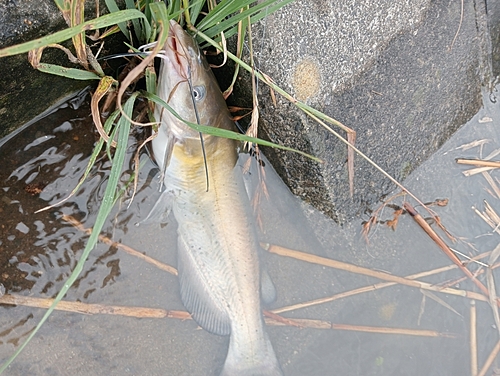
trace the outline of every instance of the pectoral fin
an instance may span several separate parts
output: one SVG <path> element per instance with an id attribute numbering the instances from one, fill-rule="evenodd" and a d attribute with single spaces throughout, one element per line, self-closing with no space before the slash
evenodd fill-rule
<path id="1" fill-rule="evenodd" d="M 143 224 L 155 223 L 153 222 L 160 223 L 164 223 L 166 222 L 172 206 L 173 193 L 169 191 L 164 191 L 160 196 L 146 218 L 140 222 L 136 223 L 136 227 Z"/>
<path id="2" fill-rule="evenodd" d="M 231 331 L 229 318 L 226 314 L 211 297 L 209 287 L 201 277 L 200 271 L 196 264 L 194 257 L 189 251 L 189 247 L 186 241 L 180 235 L 178 245 L 178 266 L 180 289 L 181 299 L 184 305 L 193 318 L 203 329 L 214 334 L 221 335 L 229 335 Z"/>

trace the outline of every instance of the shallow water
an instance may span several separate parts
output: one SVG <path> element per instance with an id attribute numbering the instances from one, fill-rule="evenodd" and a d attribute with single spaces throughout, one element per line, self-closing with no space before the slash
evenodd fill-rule
<path id="1" fill-rule="evenodd" d="M 72 215 L 88 228 L 93 224 L 110 166 L 105 156 L 99 158 L 89 180 L 76 195 L 60 206 L 37 215 L 33 212 L 64 197 L 73 189 L 84 170 L 97 136 L 92 124 L 87 102 L 75 99 L 0 145 L 0 157 L 6 166 L 0 171 L 1 192 L 0 281 L 8 294 L 47 298 L 55 297 L 82 253 L 87 236 L 62 219 L 62 215 Z M 286 375 L 470 375 L 470 300 L 437 292 L 430 294 L 411 287 L 396 285 L 281 314 L 289 318 L 307 318 L 354 326 L 340 330 L 284 326 L 267 326 L 270 337 Z M 54 313 L 6 374 L 101 375 L 217 375 L 223 363 L 227 348 L 227 339 L 202 331 L 190 320 L 124 317 L 120 315 L 102 314 L 91 315 L 58 311 Z M 262 241 L 402 276 L 450 265 L 450 261 L 407 214 L 400 216 L 395 232 L 382 223 L 373 227 L 367 243 L 361 234 L 361 219 L 340 227 L 292 196 L 267 165 L 266 172 L 269 200 L 263 199 L 259 207 Z M 462 173 L 468 167 L 455 164 L 456 157 L 477 158 L 499 148 L 500 105 L 487 100 L 484 108 L 404 183 L 425 202 L 447 197 L 450 203 L 444 207 L 433 207 L 448 230 L 461 239 L 452 247 L 470 255 L 492 250 L 498 243 L 497 235 L 471 209 L 472 204 L 482 211 L 484 199 L 500 211 L 499 198 L 493 197 L 483 176 L 464 177 Z M 176 277 L 113 246 L 101 243 L 92 251 L 81 276 L 64 300 L 93 304 L 182 310 Z M 131 206 L 127 209 L 127 197 L 113 212 L 103 231 L 107 236 L 157 260 L 175 266 L 176 236 L 175 223 L 134 226 L 147 215 L 159 194 L 157 168 L 147 161 L 140 174 L 139 190 Z M 263 260 L 278 290 L 278 299 L 270 310 L 379 283 L 378 279 L 271 254 L 264 254 Z M 45 312 L 38 308 L 2 305 L 0 309 L 0 359 L 7 359 Z M 476 304 L 478 361 L 480 368 L 499 339 L 491 308 L 479 300 Z M 453 270 L 421 279 L 434 284 L 451 283 L 451 287 L 477 291 L 470 281 L 457 281 L 463 273 Z M 422 330 L 455 335 L 455 338 L 403 334 L 365 333 L 360 326 Z M 455 148 L 479 139 L 489 139 L 485 146 L 463 150 Z M 385 208 L 379 219 L 392 219 L 393 209 Z M 128 158 L 133 158 L 135 138 L 131 137 Z M 124 182 L 131 171 L 125 171 Z"/>

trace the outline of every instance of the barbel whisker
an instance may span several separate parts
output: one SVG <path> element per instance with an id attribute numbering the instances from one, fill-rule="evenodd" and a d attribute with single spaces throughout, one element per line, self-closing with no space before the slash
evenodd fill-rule
<path id="1" fill-rule="evenodd" d="M 186 78 L 190 89 L 190 94 L 193 104 L 197 124 L 201 126 L 201 123 L 195 99 L 193 93 L 193 88 L 191 78 L 191 68 L 188 64 L 188 77 Z M 206 181 L 206 190 L 208 193 L 209 187 L 209 177 L 208 168 L 205 145 L 202 132 L 198 132 L 199 134 L 204 162 Z M 153 42 L 148 44 L 140 46 L 139 48 L 140 53 L 131 53 L 125 56 L 141 56 L 148 55 L 152 52 L 147 50 L 155 47 L 157 42 Z M 163 178 L 164 176 L 167 165 L 170 160 L 169 150 L 166 150 L 164 165 L 164 169 L 162 173 Z M 156 56 L 156 57 L 168 60 L 168 58 L 166 55 L 166 50 L 160 50 Z M 173 142 L 173 139 L 169 140 Z M 169 99 L 167 102 L 170 100 L 170 96 Z"/>
<path id="2" fill-rule="evenodd" d="M 187 80 L 190 90 L 190 94 L 193 104 L 195 114 L 197 123 L 198 125 L 202 125 L 201 124 L 197 107 L 195 98 L 194 97 L 193 92 L 193 88 L 191 80 L 191 68 L 189 64 L 188 67 L 188 75 Z M 205 146 L 202 132 L 200 131 L 199 130 L 199 135 L 201 144 L 205 170 L 206 182 L 206 190 L 208 193 L 209 189 L 209 177 Z"/>

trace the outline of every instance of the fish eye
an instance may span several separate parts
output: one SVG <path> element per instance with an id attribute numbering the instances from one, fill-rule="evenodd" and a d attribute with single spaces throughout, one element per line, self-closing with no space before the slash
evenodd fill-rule
<path id="1" fill-rule="evenodd" d="M 203 86 L 197 86 L 193 87 L 193 96 L 196 101 L 200 101 L 201 100 L 205 97 L 206 91 L 205 87 Z"/>

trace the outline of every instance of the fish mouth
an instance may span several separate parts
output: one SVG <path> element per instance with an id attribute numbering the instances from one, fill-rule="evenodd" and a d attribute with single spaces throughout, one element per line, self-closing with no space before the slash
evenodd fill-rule
<path id="1" fill-rule="evenodd" d="M 166 56 L 179 76 L 184 80 L 187 80 L 190 76 L 190 63 L 187 40 L 185 32 L 179 24 L 173 20 L 170 20 L 170 27 L 166 45 Z"/>

